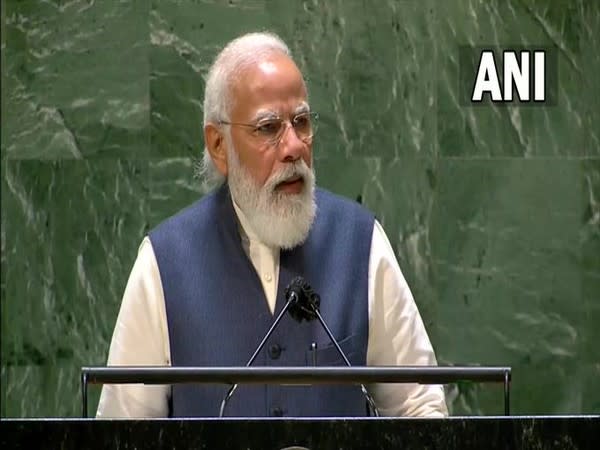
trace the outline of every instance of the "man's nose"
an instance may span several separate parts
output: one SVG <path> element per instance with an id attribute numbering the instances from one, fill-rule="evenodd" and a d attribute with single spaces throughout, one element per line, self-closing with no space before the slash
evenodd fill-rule
<path id="1" fill-rule="evenodd" d="M 288 121 L 283 125 L 285 128 L 279 142 L 279 152 L 281 153 L 282 161 L 291 162 L 298 160 L 302 155 L 305 150 L 307 144 L 299 138 L 292 125 Z"/>

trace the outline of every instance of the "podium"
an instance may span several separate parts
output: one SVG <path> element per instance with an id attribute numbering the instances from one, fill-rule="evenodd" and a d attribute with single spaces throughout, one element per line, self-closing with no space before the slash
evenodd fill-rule
<path id="1" fill-rule="evenodd" d="M 443 384 L 464 380 L 503 383 L 506 416 L 418 418 L 349 417 L 345 418 L 217 418 L 113 419 L 92 419 L 84 417 L 75 419 L 5 419 L 1 421 L 0 448 L 5 449 L 182 449 L 313 450 L 342 449 L 346 450 L 449 449 L 600 449 L 600 416 L 509 416 L 510 368 L 501 367 L 254 367 L 84 367 L 81 371 L 83 416 L 87 415 L 87 384 L 119 383 L 171 384 L 176 383 L 276 383 L 289 384 L 401 382 Z"/>
<path id="2" fill-rule="evenodd" d="M 283 449 L 346 450 L 455 449 L 465 450 L 550 449 L 562 450 L 569 449 L 592 450 L 600 448 L 600 420 L 598 416 L 537 416 L 533 417 L 502 416 L 498 417 L 452 417 L 444 419 L 373 418 L 359 419 L 290 419 L 284 418 L 262 419 L 195 419 L 123 420 L 69 419 L 1 420 L 0 449 L 61 449 L 66 450 L 135 449 L 278 450 Z"/>

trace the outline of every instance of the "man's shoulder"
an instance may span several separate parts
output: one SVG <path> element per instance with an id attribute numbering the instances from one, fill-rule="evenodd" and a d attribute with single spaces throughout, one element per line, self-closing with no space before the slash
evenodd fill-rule
<path id="1" fill-rule="evenodd" d="M 168 229 L 175 228 L 179 229 L 183 226 L 190 226 L 197 227 L 201 225 L 202 221 L 198 219 L 214 217 L 214 209 L 216 206 L 217 191 L 212 191 L 194 202 L 186 206 L 160 222 L 151 230 L 150 235 L 154 234 L 158 232 L 162 232 Z"/>
<path id="2" fill-rule="evenodd" d="M 339 211 L 348 214 L 359 214 L 368 217 L 374 218 L 374 214 L 362 204 L 357 201 L 352 200 L 348 198 L 319 187 L 316 190 L 316 195 L 317 205 L 320 211 L 330 212 L 331 211 Z"/>
<path id="3" fill-rule="evenodd" d="M 349 259 L 357 261 L 368 260 L 375 224 L 375 217 L 373 213 L 357 201 L 352 200 L 319 187 L 316 191 L 316 198 L 317 208 L 315 221 L 310 235 L 309 244 L 320 250 L 326 249 L 334 250 L 337 256 L 349 257 L 355 255 Z"/>

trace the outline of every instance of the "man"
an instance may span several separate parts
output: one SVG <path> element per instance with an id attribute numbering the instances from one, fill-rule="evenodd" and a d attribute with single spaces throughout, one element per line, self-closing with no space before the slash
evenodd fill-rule
<path id="1" fill-rule="evenodd" d="M 385 233 L 373 215 L 359 205 L 316 188 L 312 168 L 312 147 L 317 115 L 310 110 L 306 84 L 286 45 L 275 34 L 251 33 L 230 42 L 218 56 L 210 70 L 206 84 L 204 110 L 204 175 L 218 185 L 212 193 L 158 226 L 143 241 L 128 282 L 110 348 L 108 365 L 244 366 L 285 302 L 284 289 L 294 277 L 301 275 L 321 297 L 321 313 L 353 365 L 436 365 L 434 353 L 416 306 Z M 240 385 L 227 407 L 228 416 L 352 416 L 365 414 L 365 398 L 356 386 L 328 386 L 296 387 Z M 105 385 L 102 392 L 97 417 L 217 416 L 226 387 L 203 385 L 145 386 L 136 385 Z M 344 365 L 318 321 L 297 323 L 289 315 L 285 317 L 253 365 L 289 366 L 318 365 Z M 411 384 L 383 384 L 368 387 L 382 415 L 443 416 L 447 414 L 442 387 Z"/>

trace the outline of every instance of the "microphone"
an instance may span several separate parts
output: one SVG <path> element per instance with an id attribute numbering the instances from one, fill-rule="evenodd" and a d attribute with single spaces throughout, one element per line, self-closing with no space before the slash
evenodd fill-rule
<path id="1" fill-rule="evenodd" d="M 296 276 L 284 290 L 286 303 L 274 322 L 265 335 L 252 356 L 247 363 L 246 367 L 250 366 L 254 361 L 270 337 L 281 321 L 285 313 L 289 312 L 290 316 L 300 323 L 304 320 L 308 322 L 317 318 L 330 339 L 348 367 L 351 367 L 351 364 L 342 350 L 320 313 L 320 297 L 312 288 L 301 276 Z M 360 383 L 361 390 L 368 404 L 367 412 L 372 411 L 375 417 L 379 417 L 380 415 L 373 398 L 368 392 L 364 384 Z M 232 385 L 221 402 L 219 417 L 223 417 L 227 405 L 238 386 L 238 383 Z"/>
<path id="2" fill-rule="evenodd" d="M 301 322 L 304 320 L 311 321 L 318 317 L 315 311 L 318 311 L 320 306 L 320 296 L 314 292 L 312 288 L 302 277 L 298 276 L 292 280 L 285 290 L 285 296 L 287 301 L 290 302 L 289 313 L 296 321 Z"/>

